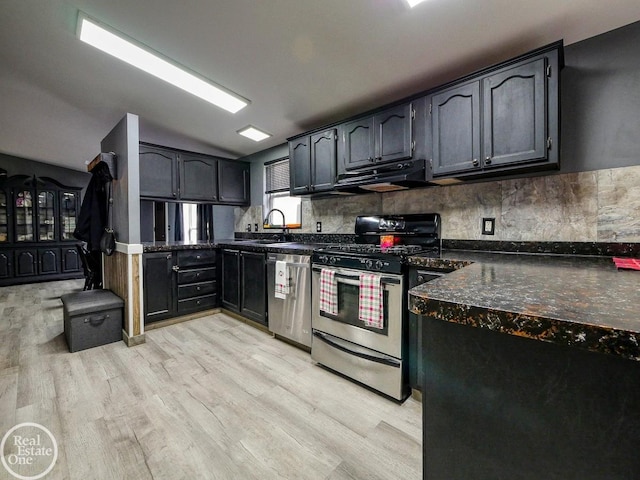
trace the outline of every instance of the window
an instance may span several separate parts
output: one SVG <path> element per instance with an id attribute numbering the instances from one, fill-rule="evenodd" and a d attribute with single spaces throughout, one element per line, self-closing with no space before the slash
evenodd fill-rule
<path id="1" fill-rule="evenodd" d="M 291 197 L 289 194 L 289 158 L 283 158 L 265 164 L 265 186 L 264 209 L 265 215 L 273 209 L 279 209 L 284 215 L 286 225 L 282 225 L 282 215 L 278 212 L 274 212 L 266 219 L 273 228 L 301 228 L 301 198 L 297 197 Z"/>

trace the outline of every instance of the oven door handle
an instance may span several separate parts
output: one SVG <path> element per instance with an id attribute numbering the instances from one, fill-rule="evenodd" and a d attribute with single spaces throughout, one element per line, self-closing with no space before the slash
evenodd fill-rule
<path id="1" fill-rule="evenodd" d="M 339 279 L 354 280 L 359 282 L 359 275 L 349 275 L 341 273 L 336 272 L 335 277 Z M 381 277 L 381 282 L 384 284 L 394 284 L 398 285 L 401 284 L 401 280 L 397 278 L 387 277 Z M 320 272 L 322 269 L 318 267 L 313 267 L 313 271 Z"/>
<path id="2" fill-rule="evenodd" d="M 313 336 L 324 342 L 330 346 L 336 349 L 351 355 L 377 363 L 397 368 L 401 368 L 401 362 L 397 360 L 387 357 L 380 357 L 352 350 L 332 340 L 325 334 L 317 331 L 313 331 Z"/>

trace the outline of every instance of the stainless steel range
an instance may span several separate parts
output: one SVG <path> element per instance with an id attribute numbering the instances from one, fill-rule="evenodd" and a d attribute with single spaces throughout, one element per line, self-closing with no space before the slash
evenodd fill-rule
<path id="1" fill-rule="evenodd" d="M 403 354 L 406 350 L 408 270 L 406 258 L 413 253 L 440 255 L 440 216 L 434 213 L 385 216 L 358 216 L 355 223 L 356 244 L 335 245 L 315 251 L 312 257 L 312 287 L 313 307 L 312 324 L 313 338 L 311 355 L 315 361 L 397 400 L 404 400 L 409 394 L 406 371 L 407 367 Z"/>

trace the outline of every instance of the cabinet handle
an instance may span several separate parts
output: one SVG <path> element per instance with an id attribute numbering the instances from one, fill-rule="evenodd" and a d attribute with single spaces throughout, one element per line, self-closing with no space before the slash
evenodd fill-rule
<path id="1" fill-rule="evenodd" d="M 199 272 L 197 273 L 196 274 L 196 278 L 197 278 L 202 274 Z"/>
<path id="2" fill-rule="evenodd" d="M 166 259 L 171 259 L 172 258 L 172 254 L 167 254 Z"/>
<path id="3" fill-rule="evenodd" d="M 176 272 L 178 272 L 180 269 L 180 267 L 176 265 L 174 266 L 172 266 L 172 270 Z"/>
<path id="4" fill-rule="evenodd" d="M 201 289 L 200 285 L 199 287 L 198 285 L 196 288 L 197 291 L 200 291 Z"/>
<path id="5" fill-rule="evenodd" d="M 473 166 L 478 166 L 479 164 L 479 163 L 478 159 L 475 159 L 475 157 L 472 161 Z"/>
<path id="6" fill-rule="evenodd" d="M 172 192 L 172 196 L 174 197 L 178 196 L 176 194 L 176 192 Z"/>
<path id="7" fill-rule="evenodd" d="M 199 259 L 197 260 L 201 259 L 201 255 L 196 255 L 196 259 Z"/>
<path id="8" fill-rule="evenodd" d="M 485 164 L 487 164 L 487 165 L 491 164 L 492 160 L 490 156 L 487 156 L 485 159 Z"/>

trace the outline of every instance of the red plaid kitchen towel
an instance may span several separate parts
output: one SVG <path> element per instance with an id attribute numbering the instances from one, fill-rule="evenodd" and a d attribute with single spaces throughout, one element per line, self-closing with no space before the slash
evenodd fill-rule
<path id="1" fill-rule="evenodd" d="M 320 300 L 319 298 L 320 306 L 319 305 L 320 311 L 323 311 L 331 315 L 337 315 L 337 286 L 335 278 L 335 271 L 322 268 L 320 278 Z"/>
<path id="2" fill-rule="evenodd" d="M 627 258 L 623 258 L 613 257 L 613 261 L 618 269 L 625 269 L 640 270 L 640 259 Z"/>
<path id="3" fill-rule="evenodd" d="M 383 290 L 380 275 L 360 273 L 359 292 L 359 318 L 368 326 L 380 329 L 383 329 Z"/>

